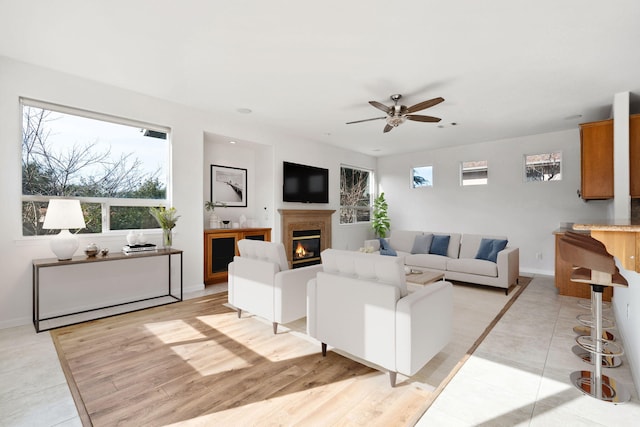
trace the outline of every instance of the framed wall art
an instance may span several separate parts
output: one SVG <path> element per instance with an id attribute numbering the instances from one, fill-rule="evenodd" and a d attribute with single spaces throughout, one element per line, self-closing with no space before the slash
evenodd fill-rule
<path id="1" fill-rule="evenodd" d="M 218 165 L 211 165 L 211 202 L 225 203 L 227 207 L 247 207 L 247 169 Z"/>

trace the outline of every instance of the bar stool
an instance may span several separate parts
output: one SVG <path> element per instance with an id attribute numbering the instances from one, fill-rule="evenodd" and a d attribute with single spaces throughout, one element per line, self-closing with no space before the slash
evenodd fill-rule
<path id="1" fill-rule="evenodd" d="M 590 313 L 579 315 L 577 318 L 581 326 L 574 327 L 574 332 L 580 335 L 577 340 L 579 345 L 572 348 L 572 351 L 585 362 L 593 364 L 595 360 L 591 351 L 594 347 L 595 339 L 595 306 L 593 303 L 593 286 L 592 288 L 592 300 L 589 304 L 590 309 Z M 602 333 L 601 338 L 606 344 L 604 349 L 605 355 L 600 360 L 604 367 L 617 367 L 621 365 L 622 361 L 618 356 L 623 354 L 622 347 L 608 343 L 616 338 L 607 330 L 615 327 L 615 320 L 601 316 Z M 621 280 L 614 280 L 614 282 L 627 282 L 619 274 L 612 256 L 607 252 L 606 247 L 603 243 L 587 235 L 573 232 L 567 232 L 565 236 L 566 240 L 588 248 L 604 256 L 611 261 L 614 271 Z M 582 280 L 575 280 L 584 283 L 588 283 L 589 277 L 584 271 L 582 275 Z M 604 308 L 604 302 L 599 306 Z"/>
<path id="2" fill-rule="evenodd" d="M 581 336 L 576 339 L 577 344 L 591 354 L 594 368 L 593 372 L 584 370 L 572 372 L 569 377 L 573 385 L 585 394 L 597 399 L 614 403 L 624 403 L 630 400 L 630 394 L 626 388 L 614 379 L 602 373 L 603 364 L 602 359 L 614 355 L 622 355 L 622 347 L 612 342 L 603 340 L 602 313 L 602 294 L 605 286 L 628 286 L 625 278 L 620 275 L 613 259 L 602 243 L 590 237 L 581 235 L 578 237 L 570 235 L 559 240 L 559 248 L 561 257 L 576 267 L 572 273 L 571 281 L 579 283 L 588 283 L 591 287 L 591 304 L 593 311 L 593 318 L 594 332 L 588 336 Z"/>

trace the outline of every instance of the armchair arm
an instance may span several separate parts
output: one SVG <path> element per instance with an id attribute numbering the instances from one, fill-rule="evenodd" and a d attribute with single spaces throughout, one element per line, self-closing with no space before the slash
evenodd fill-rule
<path id="1" fill-rule="evenodd" d="M 318 264 L 305 267 L 278 272 L 275 276 L 274 291 L 274 308 L 275 322 L 280 323 L 286 323 L 306 316 L 307 282 L 316 277 L 317 272 L 322 271 L 322 265 Z"/>
<path id="2" fill-rule="evenodd" d="M 265 261 L 235 256 L 233 262 L 229 264 L 229 271 L 228 288 L 229 286 L 228 299 L 229 303 L 237 308 L 248 311 L 252 313 L 271 320 L 273 319 L 273 298 L 274 276 L 278 270 L 278 266 L 273 263 Z"/>
<path id="3" fill-rule="evenodd" d="M 502 284 L 504 284 L 506 288 L 516 283 L 519 276 L 519 248 L 515 247 L 507 247 L 498 253 L 497 258 L 498 278 Z"/>
<path id="4" fill-rule="evenodd" d="M 452 337 L 453 311 L 453 287 L 451 283 L 442 281 L 427 285 L 421 289 L 398 300 L 396 307 L 396 371 L 406 375 L 413 375 L 446 346 Z"/>

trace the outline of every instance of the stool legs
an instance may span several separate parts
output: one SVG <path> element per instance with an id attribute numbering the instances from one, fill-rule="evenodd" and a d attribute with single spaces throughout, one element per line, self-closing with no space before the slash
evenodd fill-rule
<path id="1" fill-rule="evenodd" d="M 602 338 L 603 329 L 602 324 L 602 294 L 604 286 L 592 284 L 592 307 L 594 311 L 594 319 L 595 327 L 592 335 L 593 339 L 591 343 L 593 345 L 585 346 L 578 340 L 578 344 L 582 346 L 591 353 L 594 367 L 594 371 L 586 371 L 584 370 L 572 372 L 570 376 L 571 381 L 575 387 L 585 394 L 597 399 L 614 403 L 624 403 L 630 400 L 630 394 L 624 386 L 616 383 L 615 379 L 608 377 L 602 373 L 602 357 L 607 355 L 604 351 L 604 342 Z"/>

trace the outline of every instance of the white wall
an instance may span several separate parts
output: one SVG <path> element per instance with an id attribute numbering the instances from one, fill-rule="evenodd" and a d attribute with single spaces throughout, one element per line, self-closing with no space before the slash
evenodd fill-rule
<path id="1" fill-rule="evenodd" d="M 321 208 L 339 209 L 338 183 L 339 165 L 342 161 L 365 167 L 375 167 L 375 158 L 357 154 L 335 147 L 328 148 L 315 143 L 276 134 L 263 126 L 251 125 L 251 119 L 232 112 L 208 113 L 143 95 L 0 57 L 0 200 L 4 201 L 0 214 L 0 272 L 0 328 L 30 323 L 32 316 L 32 287 L 31 260 L 52 257 L 47 238 L 23 238 L 21 234 L 21 115 L 19 96 L 170 127 L 172 131 L 172 157 L 173 203 L 181 217 L 175 229 L 174 246 L 184 250 L 184 285 L 186 291 L 203 288 L 203 233 L 205 217 L 204 202 L 209 199 L 205 183 L 210 179 L 204 168 L 213 163 L 230 162 L 230 166 L 247 167 L 250 180 L 248 206 L 243 212 L 247 216 L 262 216 L 274 229 L 274 240 L 279 240 L 279 218 L 276 209 L 283 206 L 281 193 L 282 179 L 281 163 L 283 159 L 325 167 L 331 170 L 330 182 L 334 189 L 331 193 L 331 203 Z M 336 247 L 357 247 L 364 240 L 366 232 L 362 227 L 338 227 L 334 219 L 333 235 Z M 118 251 L 125 242 L 125 233 L 115 233 L 109 236 L 81 236 L 79 256 L 82 248 L 91 242 Z M 229 135 L 251 144 L 254 154 L 241 147 L 238 153 L 220 147 L 218 152 L 204 143 L 215 143 L 216 135 Z M 149 233 L 149 240 L 160 244 L 161 235 Z M 228 209 L 228 215 L 240 215 L 240 208 Z M 306 205 L 301 208 L 318 208 Z M 264 206 L 269 209 L 265 216 Z"/>
<path id="2" fill-rule="evenodd" d="M 579 130 L 572 130 L 434 150 L 381 158 L 378 162 L 380 186 L 388 202 L 392 229 L 406 229 L 506 235 L 510 245 L 520 247 L 520 271 L 553 275 L 555 249 L 553 232 L 563 222 L 577 222 L 581 220 L 605 218 L 608 202 L 585 202 L 578 198 L 576 192 L 580 185 Z M 562 181 L 525 183 L 523 177 L 523 155 L 558 150 L 563 152 Z M 488 160 L 488 185 L 460 187 L 460 161 Z M 434 165 L 433 188 L 410 189 L 410 168 L 424 165 Z M 537 253 L 542 253 L 542 259 L 537 259 Z"/>

